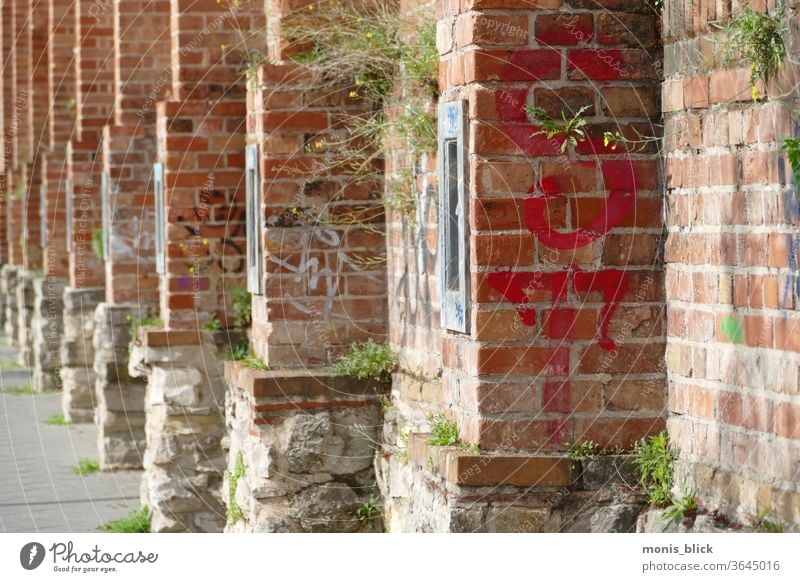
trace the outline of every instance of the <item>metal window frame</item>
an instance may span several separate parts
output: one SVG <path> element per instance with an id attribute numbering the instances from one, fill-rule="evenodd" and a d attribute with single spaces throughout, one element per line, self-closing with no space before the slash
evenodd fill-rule
<path id="1" fill-rule="evenodd" d="M 40 241 L 41 247 L 45 252 L 47 248 L 47 227 L 46 204 L 46 192 L 45 185 L 43 182 L 40 186 L 39 210 L 40 218 Z"/>
<path id="2" fill-rule="evenodd" d="M 72 254 L 73 248 L 73 184 L 71 179 L 66 179 L 65 183 L 66 197 L 65 205 L 66 207 L 66 222 L 67 252 Z"/>
<path id="3" fill-rule="evenodd" d="M 467 216 L 468 203 L 467 138 L 466 101 L 459 100 L 438 104 L 439 188 L 439 271 L 441 324 L 444 330 L 468 334 L 470 313 L 469 274 L 469 232 Z M 456 143 L 456 158 L 457 202 L 455 208 L 451 208 L 449 166 L 451 161 L 449 144 Z M 457 237 L 458 256 L 454 268 L 458 270 L 458 289 L 448 289 L 451 265 L 448 253 L 452 236 Z M 450 215 L 455 214 L 457 231 L 452 233 Z"/>
<path id="4" fill-rule="evenodd" d="M 165 206 L 164 183 L 164 167 L 162 163 L 157 162 L 153 164 L 153 181 L 155 212 L 154 222 L 155 236 L 156 273 L 163 276 L 166 272 L 165 264 L 166 252 L 165 229 Z"/>
<path id="5" fill-rule="evenodd" d="M 110 206 L 111 202 L 110 198 L 109 177 L 106 172 L 101 172 L 101 204 L 102 226 L 102 235 L 103 257 L 107 260 L 109 259 L 111 222 L 111 210 Z"/>
<path id="6" fill-rule="evenodd" d="M 262 208 L 261 185 L 259 170 L 259 149 L 257 143 L 246 146 L 245 156 L 246 160 L 245 172 L 246 180 L 246 229 L 247 269 L 247 290 L 252 293 L 260 295 L 263 291 L 263 267 L 262 224 Z"/>

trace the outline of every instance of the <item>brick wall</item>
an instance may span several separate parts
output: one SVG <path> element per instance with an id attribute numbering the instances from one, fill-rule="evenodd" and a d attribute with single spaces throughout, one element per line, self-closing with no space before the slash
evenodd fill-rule
<path id="1" fill-rule="evenodd" d="M 262 232 L 264 259 L 263 294 L 253 295 L 252 343 L 256 352 L 271 366 L 318 366 L 328 364 L 353 342 L 372 338 L 383 342 L 386 331 L 386 284 L 384 214 L 380 199 L 383 181 L 359 179 L 346 167 L 332 169 L 328 164 L 331 154 L 321 143 L 347 139 L 347 118 L 364 113 L 364 105 L 348 94 L 347 88 L 326 83 L 307 68 L 293 63 L 288 56 L 299 49 L 277 35 L 270 36 L 270 49 L 274 64 L 259 67 L 258 81 L 250 86 L 248 125 L 249 142 L 260 146 L 259 191 L 263 201 Z M 276 31 L 282 18 L 291 17 L 302 19 L 312 1 L 285 5 L 271 13 Z"/>
<path id="2" fill-rule="evenodd" d="M 46 134 L 41 141 L 47 143 L 48 154 L 46 162 L 42 165 L 43 199 L 45 223 L 47 248 L 43 260 L 44 271 L 50 276 L 65 277 L 68 273 L 69 260 L 67 251 L 66 202 L 67 171 L 66 146 L 72 135 L 75 119 L 74 105 L 75 87 L 74 67 L 70 66 L 73 56 L 75 33 L 74 3 L 70 0 L 49 0 L 47 13 L 49 34 L 47 43 L 48 59 L 48 113 L 46 119 Z"/>
<path id="3" fill-rule="evenodd" d="M 161 279 L 161 315 L 168 328 L 196 327 L 215 316 L 225 323 L 231 319 L 232 290 L 244 284 L 245 270 L 244 158 L 245 128 L 245 81 L 242 71 L 242 53 L 263 49 L 264 37 L 256 34 L 243 43 L 241 31 L 264 31 L 264 8 L 255 4 L 199 1 L 172 1 L 171 9 L 173 100 L 159 102 L 157 112 L 157 142 L 158 160 L 164 163 L 164 192 L 166 204 L 166 273 Z"/>
<path id="4" fill-rule="evenodd" d="M 45 125 L 49 111 L 48 86 L 49 65 L 47 45 L 49 38 L 47 1 L 28 0 L 25 13 L 29 16 L 31 57 L 30 66 L 31 108 L 31 137 L 32 148 L 25 193 L 26 241 L 23 251 L 23 265 L 28 270 L 38 270 L 42 269 L 43 251 L 42 244 L 41 195 L 43 166 L 48 152 L 49 139 L 45 130 Z"/>
<path id="5" fill-rule="evenodd" d="M 715 34 L 710 22 L 729 19 L 739 11 L 728 2 L 707 5 L 692 19 L 684 19 L 685 3 L 668 0 L 665 4 L 665 74 L 664 91 L 667 222 L 666 283 L 668 314 L 669 431 L 680 452 L 684 485 L 695 490 L 702 503 L 733 518 L 752 522 L 762 512 L 772 512 L 771 518 L 789 523 L 800 521 L 800 464 L 800 394 L 798 386 L 798 358 L 800 331 L 798 271 L 800 208 L 792 186 L 792 171 L 779 151 L 783 138 L 797 134 L 797 66 L 789 63 L 765 85 L 758 83 L 756 101 L 752 97 L 748 64 L 723 68 L 706 38 Z M 788 55 L 796 51 L 799 36 L 794 26 L 786 36 Z M 796 22 L 796 12 L 790 11 L 786 22 Z"/>
<path id="6" fill-rule="evenodd" d="M 387 272 L 389 339 L 399 358 L 399 368 L 393 379 L 397 408 L 402 411 L 401 429 L 422 419 L 420 412 L 436 412 L 444 406 L 441 384 L 442 367 L 438 265 L 438 179 L 436 154 L 429 154 L 415 158 L 411 144 L 398 140 L 389 149 L 390 154 L 386 162 L 386 185 L 384 197 L 390 201 L 387 208 Z M 416 0 L 404 0 L 399 10 L 412 21 L 429 22 L 434 18 L 436 2 Z M 402 204 L 395 205 L 391 202 L 394 196 L 411 196 L 414 201 L 413 207 L 403 208 Z M 430 107 L 435 111 L 436 101 L 431 100 Z M 410 43 L 419 42 L 412 36 Z"/>
<path id="7" fill-rule="evenodd" d="M 471 298 L 468 335 L 445 333 L 443 351 L 445 396 L 461 426 L 462 438 L 486 449 L 562 450 L 567 442 L 591 440 L 603 446 L 630 445 L 633 440 L 663 428 L 664 389 L 661 248 L 661 203 L 658 188 L 659 167 L 653 151 L 627 152 L 604 145 L 603 132 L 609 129 L 631 135 L 634 126 L 649 134 L 658 130 L 651 124 L 658 112 L 658 49 L 656 19 L 645 2 L 630 2 L 623 8 L 599 9 L 594 2 L 548 0 L 531 9 L 530 3 L 475 0 L 467 2 L 443 1 L 438 4 L 443 100 L 469 100 L 469 203 Z M 562 138 L 530 137 L 538 128 L 524 113 L 525 104 L 537 104 L 558 118 L 587 104 L 587 139 L 561 153 Z"/>
<path id="8" fill-rule="evenodd" d="M 170 51 L 170 5 L 168 0 L 155 0 L 132 2 L 117 0 L 114 4 L 114 125 L 105 126 L 103 141 L 103 170 L 108 177 L 110 190 L 110 214 L 109 251 L 106 257 L 106 296 L 110 303 L 131 303 L 158 309 L 158 279 L 155 269 L 155 226 L 152 164 L 156 157 L 156 102 L 164 97 L 171 86 Z"/>
<path id="9" fill-rule="evenodd" d="M 10 153 L 7 143 L 7 129 L 11 129 L 7 125 L 7 113 L 11 109 L 7 104 L 9 82 L 6 78 L 6 70 L 8 66 L 8 53 L 10 41 L 7 35 L 5 23 L 9 9 L 6 2 L 0 9 L 0 57 L 3 63 L 3 73 L 0 77 L 0 120 L 0 135 L 3 141 L 0 153 L 0 261 L 5 265 L 8 261 L 8 242 L 6 230 L 7 224 L 8 173 L 10 169 L 8 165 Z M 4 319 L 5 309 L 4 307 L 0 309 L 0 319 Z"/>
<path id="10" fill-rule="evenodd" d="M 73 192 L 66 194 L 72 197 L 72 227 L 73 241 L 70 256 L 70 283 L 72 287 L 104 286 L 103 263 L 91 249 L 92 232 L 102 228 L 101 182 L 102 164 L 102 151 L 101 147 L 102 129 L 111 119 L 114 100 L 113 87 L 113 4 L 99 4 L 80 0 L 75 5 L 75 53 L 73 63 L 75 70 L 75 93 L 74 97 L 76 121 L 68 153 L 68 175 L 71 180 Z"/>
<path id="11" fill-rule="evenodd" d="M 148 127 L 155 124 L 155 102 L 166 97 L 171 87 L 171 60 L 170 49 L 171 37 L 169 25 L 170 0 L 145 0 L 129 1 L 115 0 L 114 5 L 114 28 L 115 58 L 114 75 L 115 97 L 114 120 L 117 125 L 134 124 L 144 124 Z"/>

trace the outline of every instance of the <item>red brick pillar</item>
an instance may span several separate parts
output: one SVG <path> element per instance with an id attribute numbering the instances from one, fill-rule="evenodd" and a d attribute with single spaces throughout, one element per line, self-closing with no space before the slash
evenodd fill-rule
<path id="1" fill-rule="evenodd" d="M 115 0 L 114 8 L 114 124 L 105 126 L 103 137 L 103 170 L 107 184 L 105 221 L 106 241 L 106 300 L 98 306 L 95 316 L 95 333 L 94 337 L 99 455 L 102 467 L 113 468 L 141 467 L 145 443 L 144 408 L 145 379 L 130 377 L 127 371 L 132 322 L 157 313 L 159 301 L 155 256 L 155 231 L 152 163 L 156 156 L 155 102 L 171 87 L 169 20 L 169 0 L 135 2 Z"/>
<path id="2" fill-rule="evenodd" d="M 75 23 L 74 56 L 73 61 L 75 86 L 74 101 L 75 126 L 67 152 L 68 201 L 69 247 L 69 284 L 64 293 L 64 339 L 62 343 L 62 363 L 74 382 L 63 381 L 65 416 L 72 416 L 81 421 L 92 420 L 94 404 L 94 372 L 89 364 L 94 358 L 92 340 L 94 329 L 94 312 L 97 305 L 104 298 L 104 262 L 92 248 L 92 238 L 102 232 L 101 186 L 102 182 L 102 128 L 112 120 L 113 96 L 113 4 L 78 0 L 74 5 L 73 17 Z"/>
<path id="3" fill-rule="evenodd" d="M 69 65 L 74 57 L 75 23 L 73 0 L 50 0 L 48 7 L 48 94 L 49 110 L 46 127 L 48 148 L 47 160 L 42 169 L 44 190 L 43 207 L 46 249 L 43 260 L 44 270 L 49 277 L 64 278 L 68 277 L 69 257 L 67 246 L 66 204 L 67 169 L 66 150 L 74 129 L 75 121 L 75 68 Z"/>
<path id="4" fill-rule="evenodd" d="M 220 364 L 230 341 L 225 333 L 211 334 L 202 328 L 214 319 L 228 323 L 233 290 L 245 282 L 244 168 L 245 120 L 245 81 L 241 73 L 243 52 L 264 51 L 264 4 L 257 2 L 213 2 L 205 0 L 173 0 L 170 5 L 172 99 L 157 102 L 157 161 L 163 168 L 163 212 L 155 227 L 164 234 L 165 250 L 160 278 L 160 315 L 166 330 L 142 329 L 129 360 L 130 373 L 148 377 L 145 409 L 148 450 L 144 458 L 142 503 L 151 508 L 153 531 L 220 531 L 225 523 L 221 496 L 224 428 L 217 422 L 225 391 Z M 204 458 L 206 462 L 187 467 L 183 458 Z M 163 455 L 168 442 L 176 445 L 175 454 Z"/>
<path id="5" fill-rule="evenodd" d="M 743 6 L 712 5 L 697 19 L 684 19 L 684 2 L 668 0 L 664 6 L 665 80 L 662 94 L 665 117 L 665 169 L 667 241 L 665 250 L 668 335 L 666 360 L 669 379 L 669 434 L 680 455 L 676 483 L 695 493 L 698 503 L 736 522 L 757 526 L 765 517 L 790 532 L 800 526 L 800 463 L 800 390 L 797 373 L 800 362 L 800 234 L 800 208 L 793 171 L 781 150 L 785 138 L 800 135 L 796 112 L 800 71 L 790 57 L 764 81 L 757 78 L 754 93 L 749 62 L 730 63 L 727 67 L 711 53 L 698 64 L 691 56 L 706 47 L 706 39 L 718 34 L 717 22 L 726 23 L 740 14 Z M 800 37 L 794 27 L 783 35 L 790 56 L 795 53 Z M 797 21 L 797 8 L 787 10 L 783 24 Z M 776 15 L 773 2 L 768 13 Z"/>
<path id="6" fill-rule="evenodd" d="M 47 44 L 49 40 L 48 15 L 48 0 L 27 0 L 26 13 L 29 21 L 31 58 L 30 62 L 31 112 L 31 127 L 30 131 L 31 147 L 25 198 L 25 236 L 26 242 L 23 252 L 23 265 L 27 271 L 41 271 L 43 257 L 41 199 L 42 177 L 42 167 L 48 153 L 49 141 L 45 126 L 49 111 L 48 74 L 49 73 Z"/>
<path id="7" fill-rule="evenodd" d="M 6 299 L 3 308 L 4 331 L 11 341 L 16 341 L 17 312 L 16 305 L 16 268 L 21 258 L 18 242 L 19 232 L 18 212 L 19 206 L 14 197 L 14 169 L 17 126 L 18 128 L 15 86 L 15 47 L 11 39 L 16 38 L 14 2 L 4 2 L 2 6 L 3 70 L 3 88 L 2 92 L 3 110 L 3 158 L 2 189 L 4 214 L 3 218 L 4 224 L 5 259 L 0 278 L 0 290 Z"/>
<path id="8" fill-rule="evenodd" d="M 596 10 L 590 2 L 573 13 L 557 0 L 549 0 L 534 10 L 495 11 L 504 4 L 477 0 L 455 11 L 451 2 L 443 4 L 442 26 L 453 35 L 442 58 L 443 101 L 466 100 L 468 129 L 467 213 L 469 228 L 469 288 L 466 333 L 446 333 L 444 346 L 445 392 L 463 431 L 461 437 L 488 450 L 560 451 L 569 442 L 593 441 L 603 446 L 628 446 L 640 436 L 659 431 L 663 424 L 663 312 L 660 302 L 660 255 L 661 203 L 658 188 L 658 165 L 653 150 L 625 153 L 625 146 L 604 145 L 603 131 L 655 133 L 651 118 L 657 116 L 656 19 L 644 1 L 628 8 L 631 12 Z M 524 111 L 527 104 L 542 107 L 554 118 L 571 117 L 585 104 L 586 138 L 562 150 L 563 137 L 532 136 L 539 128 Z M 597 47 L 586 45 L 590 34 Z"/>
<path id="9" fill-rule="evenodd" d="M 437 3 L 438 47 L 440 52 L 439 167 L 438 307 L 442 312 L 443 413 L 457 423 L 463 446 L 478 445 L 479 453 L 427 445 L 427 435 L 410 435 L 406 454 L 410 463 L 390 468 L 387 482 L 400 478 L 415 484 L 404 494 L 391 484 L 385 486 L 390 496 L 407 497 L 404 505 L 393 500 L 394 529 L 468 531 L 548 531 L 590 527 L 579 518 L 581 504 L 564 486 L 594 488 L 586 481 L 575 482 L 571 462 L 562 455 L 569 443 L 592 441 L 601 447 L 630 446 L 634 440 L 664 428 L 663 304 L 661 264 L 661 204 L 656 146 L 639 151 L 604 143 L 604 131 L 657 135 L 659 52 L 656 16 L 644 1 L 601 8 L 594 1 L 441 0 Z M 583 106 L 584 135 L 562 148 L 564 136 L 533 135 L 541 128 L 525 108 L 538 105 L 555 120 L 571 119 Z M 415 398 L 428 404 L 434 397 L 410 394 L 397 404 L 400 411 L 416 407 Z M 514 501 L 475 488 L 502 485 Z M 617 498 L 616 503 L 638 514 L 635 498 Z M 558 503 L 542 503 L 542 497 L 560 490 Z M 430 516 L 422 524 L 416 517 L 424 507 Z"/>
<path id="10" fill-rule="evenodd" d="M 384 186 L 379 178 L 366 183 L 344 170 L 320 170 L 330 153 L 312 144 L 323 139 L 346 139 L 346 117 L 364 112 L 345 90 L 333 91 L 308 70 L 287 60 L 260 68 L 257 89 L 252 92 L 252 112 L 248 134 L 261 153 L 259 194 L 263 197 L 262 231 L 263 249 L 263 293 L 253 295 L 253 322 L 252 335 L 254 350 L 272 367 L 327 366 L 354 342 L 371 338 L 383 342 L 386 334 L 386 250 L 383 206 L 379 197 Z"/>
<path id="11" fill-rule="evenodd" d="M 18 319 L 16 340 L 20 348 L 20 361 L 29 367 L 32 363 L 31 323 L 33 312 L 33 282 L 34 274 L 30 269 L 35 267 L 36 253 L 29 250 L 29 241 L 31 247 L 38 245 L 38 240 L 34 242 L 38 213 L 38 194 L 32 191 L 39 179 L 34 177 L 34 119 L 33 46 L 33 27 L 29 0 L 14 0 L 15 20 L 15 82 L 16 104 L 18 108 L 18 123 L 15 168 L 17 172 L 15 179 L 15 200 L 19 205 L 20 222 L 17 244 L 19 248 L 20 266 L 17 289 Z"/>
<path id="12" fill-rule="evenodd" d="M 8 243 L 6 230 L 7 226 L 7 198 L 8 194 L 7 183 L 7 159 L 9 153 L 6 148 L 6 87 L 7 83 L 5 70 L 7 61 L 6 54 L 6 46 L 10 41 L 5 35 L 4 25 L 5 15 L 5 4 L 0 10 L 0 57 L 4 62 L 3 73 L 0 77 L 0 121 L 0 136 L 2 136 L 2 150 L 0 154 L 0 266 L 0 293 L 2 297 L 0 301 L 0 330 L 5 330 L 7 298 L 4 288 L 9 268 L 8 261 Z"/>

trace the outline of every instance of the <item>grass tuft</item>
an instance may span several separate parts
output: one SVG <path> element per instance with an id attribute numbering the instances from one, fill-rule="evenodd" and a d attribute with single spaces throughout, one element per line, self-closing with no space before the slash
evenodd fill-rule
<path id="1" fill-rule="evenodd" d="M 107 533 L 150 533 L 150 521 L 148 508 L 144 507 L 138 510 L 131 510 L 127 516 L 111 522 L 99 526 L 98 529 Z"/>
<path id="2" fill-rule="evenodd" d="M 77 464 L 72 467 L 73 472 L 77 475 L 82 476 L 94 473 L 100 470 L 100 466 L 99 462 L 95 460 L 85 459 L 80 459 Z"/>
<path id="3" fill-rule="evenodd" d="M 56 414 L 44 421 L 44 424 L 55 426 L 71 426 L 73 422 L 66 420 L 63 414 Z"/>

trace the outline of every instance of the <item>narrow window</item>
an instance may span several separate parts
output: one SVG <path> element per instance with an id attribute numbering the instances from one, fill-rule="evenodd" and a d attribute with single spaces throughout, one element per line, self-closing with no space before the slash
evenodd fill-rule
<path id="1" fill-rule="evenodd" d="M 102 220 L 102 235 L 103 255 L 107 261 L 109 258 L 109 242 L 111 227 L 111 218 L 109 184 L 108 174 L 104 172 L 101 175 L 101 198 Z"/>
<path id="2" fill-rule="evenodd" d="M 67 179 L 65 184 L 66 196 L 66 228 L 67 250 L 70 254 L 73 250 L 73 204 L 72 195 L 73 197 L 73 187 L 71 179 Z"/>
<path id="3" fill-rule="evenodd" d="M 155 240 L 156 272 L 161 275 L 165 274 L 165 211 L 164 188 L 164 169 L 162 163 L 154 163 L 153 168 L 153 182 L 155 198 Z"/>
<path id="4" fill-rule="evenodd" d="M 468 257 L 468 235 L 466 217 L 466 177 L 465 164 L 467 159 L 465 153 L 466 142 L 463 100 L 439 104 L 439 249 L 441 308 L 441 322 L 444 329 L 465 333 L 468 329 L 469 272 Z"/>
<path id="5" fill-rule="evenodd" d="M 263 266 L 261 232 L 261 196 L 260 179 L 258 170 L 259 164 L 259 151 L 257 145 L 249 145 L 246 149 L 246 226 L 247 268 L 247 288 L 249 292 L 257 294 L 262 293 L 262 272 Z"/>
<path id="6" fill-rule="evenodd" d="M 40 217 L 40 246 L 45 252 L 47 249 L 47 227 L 46 204 L 46 193 L 45 184 L 40 184 L 40 201 L 39 205 Z"/>

